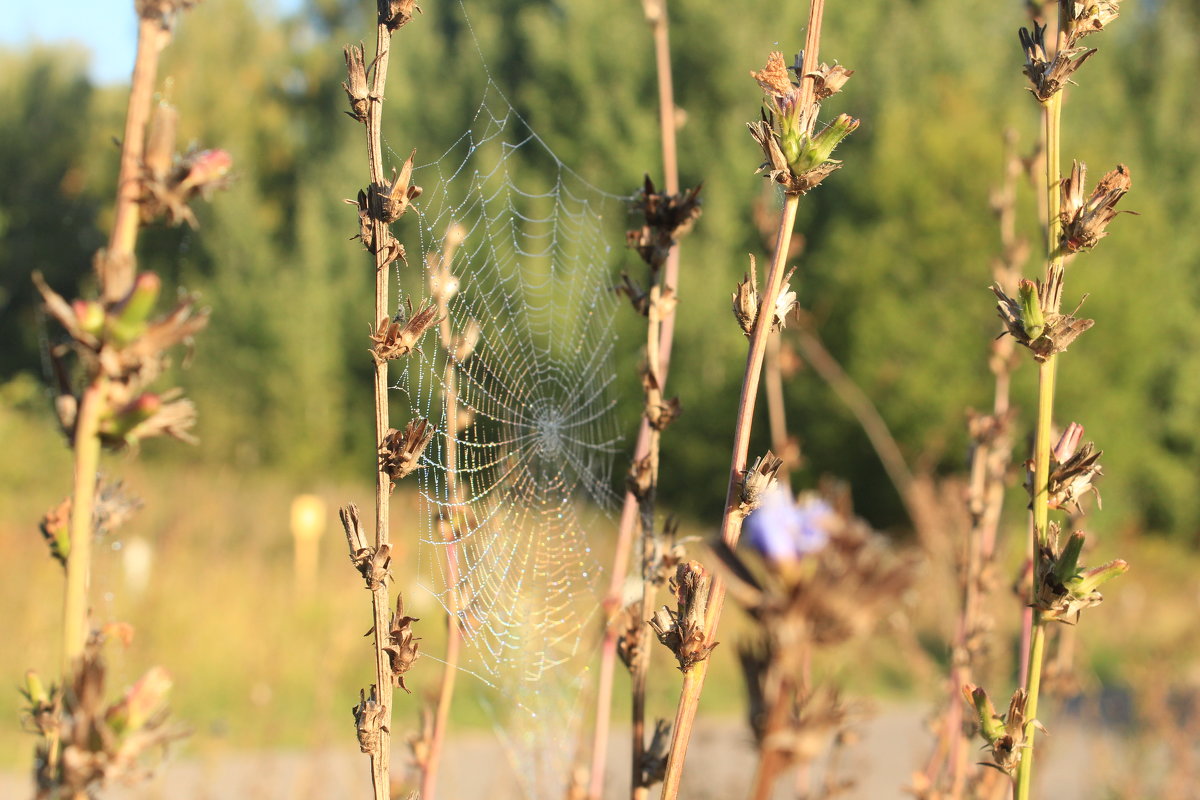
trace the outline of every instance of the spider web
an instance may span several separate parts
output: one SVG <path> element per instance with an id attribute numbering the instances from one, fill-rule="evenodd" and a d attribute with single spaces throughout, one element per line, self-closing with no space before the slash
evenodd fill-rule
<path id="1" fill-rule="evenodd" d="M 407 360 L 395 386 L 408 400 L 412 417 L 426 418 L 435 431 L 417 473 L 423 510 L 418 558 L 419 581 L 457 620 L 467 645 L 469 669 L 489 681 L 530 683 L 578 653 L 591 616 L 597 613 L 602 568 L 592 552 L 594 529 L 616 504 L 612 470 L 620 440 L 614 416 L 612 359 L 616 303 L 610 272 L 612 235 L 605 229 L 604 211 L 620 199 L 593 188 L 564 165 L 511 106 L 490 78 L 469 129 L 437 159 L 416 169 L 414 180 L 425 188 L 418 209 L 424 296 L 447 265 L 459 287 L 448 306 L 447 322 L 457 338 L 477 329 L 479 337 L 470 355 L 462 358 L 441 344 L 434 329 Z"/>

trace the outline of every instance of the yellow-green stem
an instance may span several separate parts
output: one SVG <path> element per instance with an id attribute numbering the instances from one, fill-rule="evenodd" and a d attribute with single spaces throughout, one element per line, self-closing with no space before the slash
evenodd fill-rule
<path id="1" fill-rule="evenodd" d="M 98 428 L 105 392 L 105 380 L 101 375 L 83 393 L 76 422 L 74 446 L 74 485 L 71 508 L 69 545 L 64 605 L 63 642 L 63 675 L 69 675 L 72 664 L 82 653 L 88 636 L 88 608 L 87 597 L 90 574 L 90 554 L 93 529 L 92 523 L 100 450 Z"/>
<path id="2" fill-rule="evenodd" d="M 1033 561 L 1033 576 L 1031 603 L 1037 600 L 1037 563 L 1040 547 L 1047 542 L 1049 521 L 1048 488 L 1057 356 L 1051 355 L 1039 366 L 1038 411 L 1035 438 L 1033 488 L 1032 496 L 1033 528 L 1030 554 Z M 1061 236 L 1060 203 L 1060 129 L 1062 92 L 1054 94 L 1043 106 L 1043 120 L 1046 140 L 1045 183 L 1047 214 L 1047 254 L 1046 283 L 1048 288 L 1063 268 L 1059 245 Z M 1026 713 L 1025 750 L 1020 762 L 1014 792 L 1014 800 L 1028 800 L 1031 786 L 1034 755 L 1035 726 L 1044 652 L 1045 622 L 1034 607 L 1029 646 Z M 1046 310 L 1055 313 L 1059 310 L 1057 304 Z"/>
<path id="3" fill-rule="evenodd" d="M 1031 638 L 1028 686 L 1028 698 L 1026 706 L 1026 715 L 1028 720 L 1025 731 L 1026 739 L 1025 743 L 1026 749 L 1020 762 L 1014 796 L 1015 800 L 1027 800 L 1030 796 L 1038 704 L 1045 640 L 1045 622 L 1035 609 Z"/>

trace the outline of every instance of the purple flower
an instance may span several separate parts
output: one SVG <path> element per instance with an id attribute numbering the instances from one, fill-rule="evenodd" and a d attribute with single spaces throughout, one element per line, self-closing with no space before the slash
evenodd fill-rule
<path id="1" fill-rule="evenodd" d="M 803 497 L 795 503 L 786 489 L 776 488 L 765 495 L 758 509 L 748 516 L 744 524 L 746 538 L 750 545 L 770 563 L 793 562 L 824 547 L 828 541 L 827 523 L 833 512 L 826 502 L 813 496 Z"/>

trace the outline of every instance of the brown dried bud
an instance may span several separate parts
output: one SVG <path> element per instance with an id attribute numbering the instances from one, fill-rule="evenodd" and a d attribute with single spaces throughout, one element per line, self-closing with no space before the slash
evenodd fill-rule
<path id="1" fill-rule="evenodd" d="M 814 80 L 815 99 L 821 101 L 839 92 L 854 72 L 836 64 L 832 66 L 821 63 L 817 69 L 804 75 Z M 802 67 L 802 54 L 798 54 L 793 70 L 798 73 Z"/>
<path id="2" fill-rule="evenodd" d="M 415 12 L 420 12 L 421 10 L 414 0 L 377 0 L 378 16 L 379 24 L 386 26 L 388 32 L 394 32 L 412 20 Z"/>
<path id="3" fill-rule="evenodd" d="M 756 263 L 755 257 L 750 254 L 750 269 L 742 281 L 738 283 L 735 291 L 732 296 L 732 307 L 735 318 L 746 336 L 750 336 L 753 330 L 761 301 L 761 296 L 757 290 Z"/>
<path id="4" fill-rule="evenodd" d="M 658 270 L 665 262 L 672 246 L 692 229 L 695 221 L 702 213 L 698 197 L 701 185 L 673 195 L 657 192 L 654 184 L 647 174 L 644 184 L 635 201 L 635 208 L 643 213 L 645 223 L 640 229 L 627 231 L 627 242 L 653 270 Z"/>
<path id="5" fill-rule="evenodd" d="M 1119 0 L 1088 0 L 1084 2 L 1073 2 L 1068 21 L 1068 42 L 1073 45 L 1079 38 L 1102 30 L 1119 16 Z"/>
<path id="6" fill-rule="evenodd" d="M 706 614 L 709 591 L 711 587 L 711 576 L 699 562 L 691 561 L 679 565 L 671 586 L 677 600 L 677 611 L 672 611 L 664 605 L 649 622 L 660 642 L 675 654 L 681 671 L 686 673 L 698 662 L 705 660 L 718 643 L 709 641 L 706 625 Z"/>
<path id="7" fill-rule="evenodd" d="M 1045 103 L 1068 83 L 1073 75 L 1097 50 L 1070 46 L 1058 50 L 1052 60 L 1048 58 L 1045 40 L 1046 26 L 1035 23 L 1032 33 L 1026 28 L 1021 28 L 1019 34 L 1021 43 L 1026 55 L 1026 62 L 1023 70 L 1031 83 L 1030 90 L 1039 101 Z"/>
<path id="8" fill-rule="evenodd" d="M 198 4 L 199 0 L 135 0 L 135 9 L 139 18 L 160 21 L 165 29 L 168 25 L 171 17 Z"/>
<path id="9" fill-rule="evenodd" d="M 1116 211 L 1115 206 L 1131 187 L 1131 177 L 1126 165 L 1119 165 L 1103 177 L 1088 198 L 1084 198 L 1084 184 L 1086 176 L 1086 164 L 1074 161 L 1071 173 L 1061 184 L 1062 204 L 1060 215 L 1062 226 L 1061 248 L 1070 253 L 1091 249 L 1107 234 L 1106 226 L 1120 213 L 1136 213 L 1127 211 Z"/>
<path id="10" fill-rule="evenodd" d="M 366 250 L 374 254 L 382 254 L 382 261 L 385 266 L 397 260 L 406 262 L 406 252 L 403 246 L 391 233 L 386 226 L 381 226 L 383 236 L 380 244 L 375 241 L 375 227 L 371 215 L 370 202 L 366 193 L 360 190 L 356 200 L 347 199 L 343 202 L 357 207 L 360 224 L 360 231 L 352 239 L 357 238 L 361 240 Z"/>
<path id="11" fill-rule="evenodd" d="M 409 307 L 410 317 L 405 321 L 403 314 L 398 314 L 396 319 L 390 321 L 385 318 L 369 333 L 374 344 L 371 352 L 378 363 L 408 355 L 417 345 L 420 339 L 429 328 L 438 323 L 436 306 L 430 304 L 422 307 L 413 315 L 410 302 Z"/>
<path id="12" fill-rule="evenodd" d="M 361 752 L 377 756 L 381 751 L 381 732 L 389 731 L 388 722 L 388 709 L 378 702 L 377 687 L 373 684 L 368 698 L 364 690 L 360 690 L 360 701 L 352 710 Z"/>
<path id="13" fill-rule="evenodd" d="M 635 459 L 631 464 L 626 483 L 628 490 L 640 501 L 646 498 L 653 483 L 653 474 L 650 457 L 648 456 L 641 459 Z"/>
<path id="14" fill-rule="evenodd" d="M 740 494 L 740 504 L 739 509 L 742 513 L 747 514 L 754 510 L 759 504 L 764 493 L 776 485 L 778 471 L 783 467 L 783 461 L 768 450 L 766 454 L 756 460 L 749 470 L 744 471 Z"/>
<path id="15" fill-rule="evenodd" d="M 363 578 L 367 588 L 372 591 L 383 585 L 388 578 L 391 558 L 391 544 L 385 543 L 376 548 L 370 544 L 362 525 L 356 504 L 351 503 L 340 509 L 339 516 L 346 534 L 351 562 Z"/>
<path id="16" fill-rule="evenodd" d="M 356 120 L 363 123 L 367 122 L 370 98 L 367 80 L 365 61 L 362 44 L 357 47 L 350 46 L 344 47 L 344 55 L 346 63 L 348 79 L 341 84 L 348 97 L 351 109 L 347 114 Z"/>
<path id="17" fill-rule="evenodd" d="M 390 428 L 379 446 L 380 471 L 389 475 L 393 483 L 407 476 L 421 467 L 419 462 L 423 452 L 433 436 L 434 430 L 425 419 L 420 418 L 410 421 L 403 432 Z"/>
<path id="18" fill-rule="evenodd" d="M 646 402 L 644 414 L 648 422 L 655 430 L 662 431 L 672 423 L 682 412 L 681 403 L 677 397 L 664 399 L 662 391 L 656 376 L 647 369 L 643 373 L 643 387 L 646 398 Z"/>
<path id="19" fill-rule="evenodd" d="M 394 683 L 407 692 L 411 693 L 404 683 L 404 675 L 419 656 L 419 639 L 413 636 L 412 623 L 420 619 L 404 615 L 402 595 L 398 594 L 395 614 L 392 615 L 389 625 L 388 642 L 383 649 L 388 656 Z"/>
<path id="20" fill-rule="evenodd" d="M 389 224 L 399 219 L 407 210 L 409 206 L 424 191 L 420 186 L 412 185 L 411 181 L 416 150 L 414 149 L 404 163 L 399 173 L 393 169 L 391 182 L 372 187 L 373 210 L 377 219 Z"/>

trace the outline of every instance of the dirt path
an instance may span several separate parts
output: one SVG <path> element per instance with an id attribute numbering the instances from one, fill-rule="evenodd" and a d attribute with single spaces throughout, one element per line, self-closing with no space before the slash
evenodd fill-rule
<path id="1" fill-rule="evenodd" d="M 150 781 L 132 789 L 116 787 L 104 793 L 104 800 L 338 800 L 370 796 L 365 758 L 349 747 L 311 752 L 275 752 L 223 755 L 206 761 L 182 759 L 168 763 Z M 859 786 L 845 798 L 872 800 L 910 797 L 903 790 L 915 765 L 928 753 L 929 739 L 923 727 L 924 707 L 909 706 L 886 708 L 863 726 L 861 740 L 847 757 L 843 773 L 856 779 Z M 755 762 L 749 736 L 741 720 L 730 720 L 725 724 L 710 722 L 696 732 L 680 797 L 692 800 L 745 797 Z M 444 800 L 523 800 L 520 788 L 499 744 L 488 734 L 474 734 L 449 741 L 440 796 Z M 1082 725 L 1066 722 L 1054 732 L 1053 749 L 1041 765 L 1042 795 L 1059 800 L 1080 800 L 1097 797 L 1097 771 L 1090 765 L 1095 755 L 1088 746 Z M 628 741 L 622 736 L 614 736 L 610 751 L 610 798 L 625 797 L 619 786 L 627 779 Z M 0 799 L 15 800 L 31 797 L 27 776 L 0 772 Z M 775 795 L 779 798 L 796 796 L 783 785 Z M 404 763 L 407 753 L 397 749 L 397 763 Z"/>

